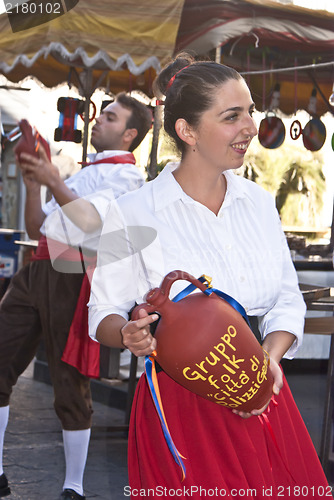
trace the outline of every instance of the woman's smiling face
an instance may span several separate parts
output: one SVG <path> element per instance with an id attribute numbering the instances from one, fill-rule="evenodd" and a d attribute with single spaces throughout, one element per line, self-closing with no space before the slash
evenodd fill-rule
<path id="1" fill-rule="evenodd" d="M 202 116 L 199 124 L 194 131 L 196 139 L 196 149 L 203 161 L 210 163 L 214 166 L 220 167 L 221 171 L 239 168 L 243 163 L 245 154 L 250 143 L 253 137 L 257 135 L 257 128 L 252 117 L 255 107 L 248 87 L 243 79 L 238 80 L 230 79 L 218 88 L 214 102 L 210 109 L 204 112 Z"/>

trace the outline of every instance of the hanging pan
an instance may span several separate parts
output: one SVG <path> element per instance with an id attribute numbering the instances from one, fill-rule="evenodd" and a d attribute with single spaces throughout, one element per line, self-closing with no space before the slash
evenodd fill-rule
<path id="1" fill-rule="evenodd" d="M 284 142 L 285 136 L 285 127 L 282 120 L 277 116 L 273 110 L 279 107 L 280 95 L 280 84 L 277 83 L 274 89 L 269 109 L 266 114 L 266 116 L 260 123 L 259 129 L 258 136 L 259 141 L 262 146 L 269 149 L 275 149 L 279 147 Z"/>
<path id="2" fill-rule="evenodd" d="M 302 135 L 304 147 L 311 151 L 317 151 L 321 149 L 326 139 L 326 127 L 320 119 L 316 114 L 316 110 L 317 90 L 313 88 L 308 107 L 308 110 L 312 117 L 302 130 L 299 120 L 294 120 L 290 128 L 290 135 L 293 140 L 298 139 Z"/>

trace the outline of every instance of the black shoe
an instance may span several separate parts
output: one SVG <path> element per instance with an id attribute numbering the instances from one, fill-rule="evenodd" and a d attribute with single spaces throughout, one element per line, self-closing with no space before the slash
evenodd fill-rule
<path id="1" fill-rule="evenodd" d="M 4 473 L 0 476 L 0 497 L 4 497 L 10 495 L 11 491 L 8 485 L 8 481 Z"/>
<path id="2" fill-rule="evenodd" d="M 62 493 L 60 497 L 61 500 L 86 500 L 86 497 L 81 495 L 80 495 L 72 489 L 65 489 Z"/>

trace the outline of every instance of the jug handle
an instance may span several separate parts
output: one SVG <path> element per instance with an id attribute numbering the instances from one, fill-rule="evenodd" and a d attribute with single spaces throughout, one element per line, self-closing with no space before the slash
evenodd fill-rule
<path id="1" fill-rule="evenodd" d="M 175 270 L 167 274 L 163 280 L 160 287 L 162 292 L 165 296 L 169 296 L 170 289 L 173 283 L 178 280 L 183 280 L 188 281 L 194 285 L 197 288 L 203 292 L 209 288 L 207 284 L 203 283 L 188 273 L 184 271 L 179 270 Z"/>
<path id="2" fill-rule="evenodd" d="M 171 286 L 175 281 L 179 280 L 183 280 L 188 281 L 203 292 L 207 290 L 208 286 L 207 284 L 203 283 L 188 273 L 184 271 L 179 270 L 175 270 L 167 274 L 164 278 L 160 286 L 160 288 L 156 288 L 149 291 L 147 295 L 147 298 L 152 294 L 159 292 L 166 298 L 168 298 Z M 133 310 L 131 314 L 131 320 L 137 321 L 139 314 L 139 310 L 143 309 L 149 313 L 149 314 L 155 312 L 157 308 L 157 306 L 146 303 L 143 303 L 136 306 Z"/>
<path id="3" fill-rule="evenodd" d="M 131 321 L 136 321 L 138 318 L 139 320 L 139 311 L 143 309 L 149 314 L 155 312 L 155 306 L 146 303 L 142 303 L 142 304 L 137 305 L 133 310 L 131 314 Z"/>

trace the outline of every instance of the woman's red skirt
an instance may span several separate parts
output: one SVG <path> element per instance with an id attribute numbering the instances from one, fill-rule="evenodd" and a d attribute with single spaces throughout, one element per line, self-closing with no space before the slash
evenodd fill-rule
<path id="1" fill-rule="evenodd" d="M 219 498 L 224 497 L 269 499 L 292 498 L 296 497 L 314 499 L 332 498 L 332 494 L 310 437 L 294 401 L 286 380 L 280 394 L 275 397 L 277 405 L 272 402 L 266 411 L 268 421 L 255 417 L 243 419 L 228 409 L 204 399 L 185 389 L 173 380 L 163 371 L 157 376 L 167 423 L 175 445 L 185 459 L 186 477 L 183 481 L 180 467 L 176 464 L 166 443 L 158 416 L 151 397 L 145 374 L 139 380 L 133 405 L 130 425 L 128 454 L 129 482 L 132 498 Z"/>

